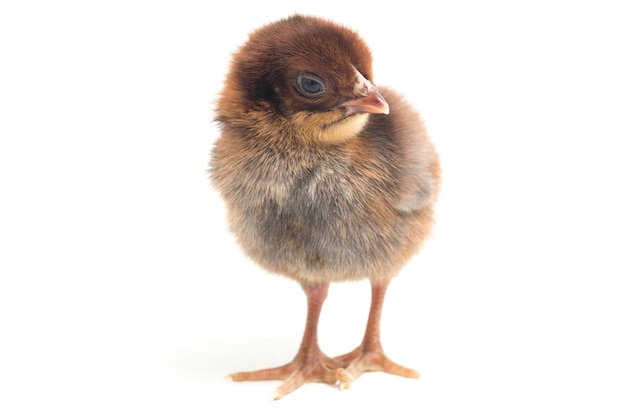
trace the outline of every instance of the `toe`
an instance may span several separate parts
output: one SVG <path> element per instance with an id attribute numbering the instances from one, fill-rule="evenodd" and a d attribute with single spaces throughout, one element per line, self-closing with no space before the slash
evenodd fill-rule
<path id="1" fill-rule="evenodd" d="M 278 380 L 284 380 L 290 376 L 294 369 L 294 367 L 291 363 L 286 365 L 274 368 L 265 369 L 249 372 L 239 372 L 228 375 L 232 380 L 237 382 L 244 381 L 255 381 Z"/>
<path id="2" fill-rule="evenodd" d="M 380 366 L 382 371 L 388 373 L 408 378 L 418 379 L 420 375 L 418 371 L 400 365 L 394 362 L 383 355 Z"/>
<path id="3" fill-rule="evenodd" d="M 348 371 L 345 369 L 338 369 L 336 372 L 336 380 L 337 378 L 336 384 L 341 391 L 348 389 L 356 378 Z"/>
<path id="4" fill-rule="evenodd" d="M 349 388 L 352 382 L 361 376 L 364 372 L 370 372 L 379 371 L 408 378 L 419 378 L 420 374 L 415 370 L 399 365 L 391 360 L 380 350 L 369 352 L 363 352 L 360 347 L 356 350 L 351 352 L 336 359 L 341 361 L 351 359 L 348 365 L 343 369 L 338 369 L 338 384 L 340 389 L 345 389 Z"/>

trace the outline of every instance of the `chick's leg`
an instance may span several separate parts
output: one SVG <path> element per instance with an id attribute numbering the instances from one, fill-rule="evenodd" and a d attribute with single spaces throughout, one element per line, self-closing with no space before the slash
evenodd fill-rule
<path id="1" fill-rule="evenodd" d="M 328 291 L 328 284 L 310 285 L 302 284 L 307 297 L 307 316 L 304 334 L 299 350 L 295 358 L 288 364 L 278 367 L 249 372 L 241 372 L 230 375 L 233 381 L 283 380 L 285 381 L 275 391 L 274 400 L 278 400 L 296 389 L 306 382 L 323 382 L 336 386 L 338 379 L 338 369 L 339 363 L 333 359 L 326 356 L 319 349 L 317 338 L 317 327 L 322 306 Z"/>
<path id="2" fill-rule="evenodd" d="M 338 372 L 340 389 L 345 389 L 349 388 L 351 383 L 365 372 L 372 371 L 381 371 L 409 378 L 419 378 L 419 373 L 415 370 L 404 367 L 394 362 L 387 358 L 383 351 L 380 339 L 380 321 L 385 294 L 389 283 L 379 284 L 372 283 L 372 297 L 370 310 L 368 320 L 364 337 L 361 345 L 351 352 L 342 356 L 335 358 L 345 369 L 339 369 Z"/>

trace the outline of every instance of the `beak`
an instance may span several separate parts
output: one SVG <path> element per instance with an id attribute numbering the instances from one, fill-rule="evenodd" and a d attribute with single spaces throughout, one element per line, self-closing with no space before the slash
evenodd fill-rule
<path id="1" fill-rule="evenodd" d="M 389 114 L 389 106 L 387 102 L 377 90 L 373 83 L 365 78 L 360 72 L 356 71 L 356 77 L 357 77 L 353 92 L 358 98 L 341 104 L 340 107 L 346 108 L 346 116 L 356 113 L 385 114 Z"/>
<path id="2" fill-rule="evenodd" d="M 346 116 L 356 113 L 385 114 L 389 114 L 389 106 L 385 99 L 375 90 L 370 92 L 367 96 L 343 103 L 341 106 L 346 109 Z"/>

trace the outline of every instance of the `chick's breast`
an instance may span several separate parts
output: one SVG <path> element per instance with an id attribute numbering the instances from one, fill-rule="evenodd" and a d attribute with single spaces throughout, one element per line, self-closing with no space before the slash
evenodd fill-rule
<path id="1" fill-rule="evenodd" d="M 214 147 L 211 173 L 213 182 L 223 196 L 228 208 L 230 227 L 247 255 L 270 271 L 308 282 L 352 280 L 368 277 L 373 280 L 387 280 L 396 275 L 428 235 L 433 221 L 432 205 L 436 197 L 439 179 L 439 167 L 435 152 L 427 137 L 419 116 L 392 90 L 379 88 L 391 108 L 390 115 L 371 115 L 364 129 L 355 137 L 342 143 L 324 144 L 299 141 L 296 132 L 280 131 L 263 138 L 246 136 L 241 129 L 223 125 L 222 135 Z"/>

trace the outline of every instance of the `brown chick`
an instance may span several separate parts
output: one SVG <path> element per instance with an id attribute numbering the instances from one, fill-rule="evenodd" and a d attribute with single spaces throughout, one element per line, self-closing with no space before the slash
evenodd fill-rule
<path id="1" fill-rule="evenodd" d="M 214 146 L 210 168 L 211 179 L 227 205 L 229 226 L 246 254 L 264 268 L 298 281 L 306 293 L 308 304 L 307 322 L 300 348 L 292 362 L 280 367 L 230 375 L 234 381 L 285 380 L 277 389 L 275 399 L 281 398 L 306 382 L 324 382 L 345 389 L 365 371 L 381 371 L 417 379 L 418 372 L 396 364 L 385 356 L 380 341 L 380 317 L 387 286 L 421 246 L 433 226 L 433 206 L 440 182 L 438 158 L 418 115 L 395 91 L 373 85 L 372 60 L 368 47 L 355 32 L 323 19 L 296 15 L 265 26 L 251 33 L 247 42 L 235 53 L 217 105 L 217 119 L 222 133 Z M 362 344 L 353 351 L 337 358 L 329 358 L 320 351 L 317 340 L 318 319 L 330 283 L 365 278 L 371 281 L 372 293 L 371 308 Z"/>

